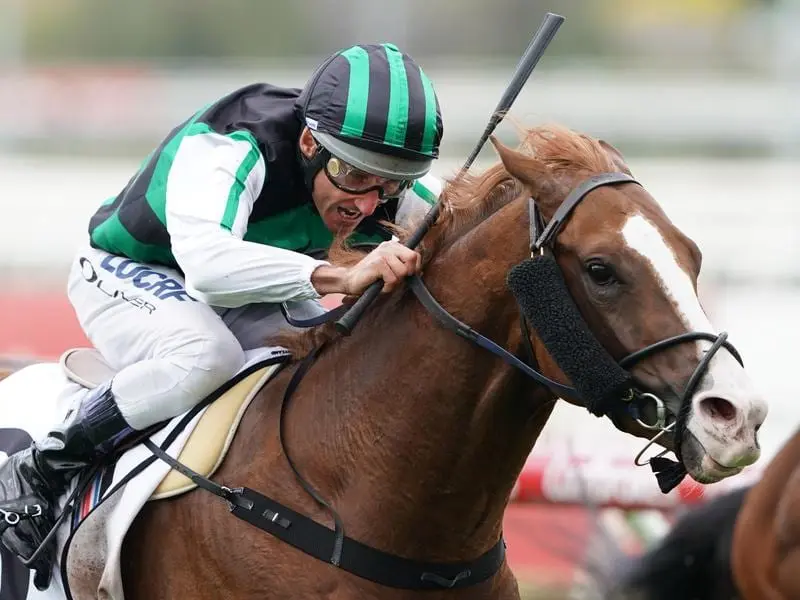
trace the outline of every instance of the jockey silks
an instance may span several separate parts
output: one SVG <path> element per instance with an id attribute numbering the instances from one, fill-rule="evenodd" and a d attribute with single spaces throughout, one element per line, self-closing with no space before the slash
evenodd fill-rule
<path id="1" fill-rule="evenodd" d="M 297 144 L 303 126 L 295 108 L 301 90 L 256 83 L 238 90 L 205 108 L 172 131 L 117 196 L 104 203 L 89 222 L 91 246 L 143 263 L 160 264 L 218 278 L 223 273 L 228 290 L 209 299 L 196 295 L 211 304 L 236 307 L 251 302 L 269 302 L 318 297 L 310 282 L 310 274 L 322 262 L 303 255 L 328 248 L 334 238 L 317 212 L 303 178 Z M 395 221 L 398 210 L 398 200 L 385 203 L 361 223 L 352 237 L 354 242 L 387 240 L 392 235 L 378 224 L 379 220 Z M 436 184 L 420 182 L 401 202 L 430 204 Z M 186 287 L 192 292 L 196 282 L 189 280 Z"/>

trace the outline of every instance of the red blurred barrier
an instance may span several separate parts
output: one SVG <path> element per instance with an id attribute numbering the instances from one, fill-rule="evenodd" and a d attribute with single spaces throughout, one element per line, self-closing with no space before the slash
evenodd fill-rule
<path id="1" fill-rule="evenodd" d="M 703 502 L 706 496 L 706 487 L 686 477 L 677 488 L 668 494 L 661 494 L 650 468 L 633 466 L 633 456 L 616 456 L 600 452 L 591 456 L 567 456 L 563 450 L 555 450 L 548 453 L 546 448 L 537 448 L 524 467 L 513 493 L 513 499 L 518 502 L 535 502 L 565 504 L 584 504 L 588 502 L 598 506 L 631 509 L 658 509 L 667 510 Z"/>
<path id="2" fill-rule="evenodd" d="M 57 359 L 63 351 L 72 346 L 85 346 L 89 344 L 80 327 L 65 294 L 32 290 L 0 294 L 0 356 L 48 359 Z"/>

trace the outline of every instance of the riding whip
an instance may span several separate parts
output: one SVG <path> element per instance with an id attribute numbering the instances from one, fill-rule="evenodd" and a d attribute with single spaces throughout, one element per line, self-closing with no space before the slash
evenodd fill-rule
<path id="1" fill-rule="evenodd" d="M 459 173 L 463 174 L 471 166 L 483 146 L 515 100 L 565 19 L 563 16 L 548 12 L 520 60 L 510 81 L 494 111 L 484 131 Z M 370 285 L 360 297 L 336 323 L 337 330 L 344 335 L 349 335 L 367 308 L 379 295 L 383 287 L 383 281 L 379 280 Z M 405 243 L 406 247 L 415 249 L 438 218 L 441 207 L 441 200 L 438 200 L 428 212 L 424 221 Z"/>

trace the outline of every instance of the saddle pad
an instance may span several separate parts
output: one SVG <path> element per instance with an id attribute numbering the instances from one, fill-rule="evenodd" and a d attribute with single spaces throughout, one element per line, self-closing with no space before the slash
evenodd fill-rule
<path id="1" fill-rule="evenodd" d="M 143 506 L 151 500 L 170 497 L 194 489 L 195 485 L 178 473 L 172 473 L 168 464 L 158 459 L 143 445 L 136 445 L 122 454 L 115 463 L 100 471 L 82 496 L 75 511 L 60 561 L 62 578 L 72 590 L 90 590 L 88 596 L 119 600 L 123 598 L 121 570 L 123 541 L 126 533 Z M 212 473 L 221 463 L 235 431 L 247 407 L 266 382 L 289 357 L 285 349 L 274 347 L 246 352 L 246 363 L 215 401 L 199 410 L 195 409 L 175 418 L 151 436 L 150 440 L 168 453 L 203 474 Z M 80 592 L 67 597 L 85 597 Z"/>
<path id="2" fill-rule="evenodd" d="M 207 477 L 211 476 L 221 464 L 233 439 L 242 417 L 253 398 L 281 365 L 272 365 L 261 368 L 247 376 L 211 404 L 204 412 L 185 444 L 178 457 L 180 462 L 200 474 Z M 158 500 L 175 496 L 194 489 L 197 485 L 184 475 L 172 469 L 151 496 L 149 500 Z"/>

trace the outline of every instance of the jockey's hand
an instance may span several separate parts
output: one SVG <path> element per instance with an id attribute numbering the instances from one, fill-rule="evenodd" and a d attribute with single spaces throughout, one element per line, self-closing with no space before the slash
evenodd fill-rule
<path id="1" fill-rule="evenodd" d="M 46 536 L 55 520 L 52 514 L 52 510 L 48 506 L 40 517 L 20 520 L 15 526 L 9 527 L 7 523 L 0 524 L 0 537 L 2 545 L 15 555 L 24 558 L 38 548 L 42 541 Z M 56 542 L 52 540 L 42 552 L 37 560 L 29 567 L 35 571 L 34 583 L 38 590 L 43 591 L 49 587 L 54 564 L 56 560 Z"/>
<path id="2" fill-rule="evenodd" d="M 383 280 L 384 284 L 382 292 L 386 293 L 391 291 L 407 277 L 419 273 L 422 265 L 421 254 L 396 241 L 386 241 L 379 245 L 354 266 L 346 268 L 342 267 L 320 266 L 312 273 L 311 282 L 319 294 L 339 293 L 351 296 L 358 296 L 375 281 Z"/>

